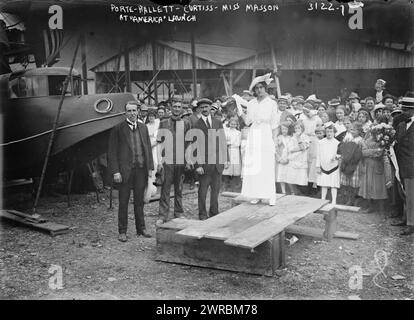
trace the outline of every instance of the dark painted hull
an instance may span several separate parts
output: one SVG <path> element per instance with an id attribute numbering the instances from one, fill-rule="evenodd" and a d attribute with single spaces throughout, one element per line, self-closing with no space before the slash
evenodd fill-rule
<path id="1" fill-rule="evenodd" d="M 57 130 L 48 169 L 49 174 L 59 171 L 66 170 L 97 157 L 107 151 L 107 143 L 110 129 L 124 119 L 124 107 L 127 101 L 135 100 L 132 94 L 126 93 L 119 94 L 105 94 L 69 97 L 65 97 Z M 3 154 L 3 176 L 7 179 L 13 179 L 39 176 L 42 168 L 51 135 L 51 131 L 58 107 L 60 97 L 40 97 L 36 98 L 12 99 L 7 101 L 7 105 L 3 106 L 3 125 L 4 129 L 1 150 Z M 101 98 L 109 98 L 113 103 L 113 109 L 108 113 L 102 114 L 95 111 L 94 103 Z"/>

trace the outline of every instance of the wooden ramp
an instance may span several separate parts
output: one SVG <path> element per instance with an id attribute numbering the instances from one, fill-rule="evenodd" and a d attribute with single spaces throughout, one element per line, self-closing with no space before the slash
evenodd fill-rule
<path id="1" fill-rule="evenodd" d="M 42 231 L 49 233 L 52 236 L 54 236 L 66 233 L 70 230 L 68 226 L 52 222 L 50 222 L 43 218 L 39 215 L 30 215 L 19 211 L 13 210 L 0 210 L 0 218 L 11 221 Z"/>
<path id="2" fill-rule="evenodd" d="M 291 195 L 277 195 L 276 206 L 270 206 L 266 204 L 250 204 L 246 198 L 242 198 L 237 194 L 232 194 L 235 203 L 240 204 L 220 214 L 203 221 L 182 219 L 176 219 L 157 227 L 157 260 L 206 267 L 271 276 L 276 269 L 284 265 L 285 257 L 285 229 L 306 216 L 315 212 L 324 214 L 326 222 L 326 228 L 317 234 L 328 240 L 332 239 L 336 231 L 336 209 L 325 200 Z"/>

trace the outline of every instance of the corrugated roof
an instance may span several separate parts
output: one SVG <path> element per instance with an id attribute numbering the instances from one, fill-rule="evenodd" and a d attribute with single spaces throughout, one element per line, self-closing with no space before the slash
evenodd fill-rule
<path id="1" fill-rule="evenodd" d="M 237 47 L 219 46 L 221 45 L 202 44 L 196 43 L 195 48 L 196 56 L 198 57 L 222 66 L 239 61 L 239 60 L 243 60 L 256 54 L 255 50 Z M 186 53 L 191 55 L 191 42 L 169 41 L 156 41 L 161 44 Z"/>

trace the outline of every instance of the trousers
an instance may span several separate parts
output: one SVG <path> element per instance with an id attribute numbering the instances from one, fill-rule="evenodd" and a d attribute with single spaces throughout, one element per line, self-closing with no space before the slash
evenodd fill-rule
<path id="1" fill-rule="evenodd" d="M 128 206 L 130 197 L 131 189 L 132 189 L 134 196 L 134 210 L 136 231 L 138 234 L 145 230 L 145 224 L 143 208 L 144 206 L 144 192 L 147 185 L 148 171 L 144 168 L 136 167 L 132 169 L 128 179 L 128 181 L 124 181 L 118 186 L 119 194 L 118 223 L 118 229 L 119 233 L 127 233 L 128 217 Z"/>

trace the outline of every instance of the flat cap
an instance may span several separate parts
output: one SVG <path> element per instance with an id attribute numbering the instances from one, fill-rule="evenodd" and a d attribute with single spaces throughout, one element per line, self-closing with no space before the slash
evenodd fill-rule
<path id="1" fill-rule="evenodd" d="M 206 104 L 211 105 L 213 103 L 210 99 L 206 98 L 201 98 L 201 99 L 197 101 L 197 106 L 201 106 L 202 104 Z"/>

